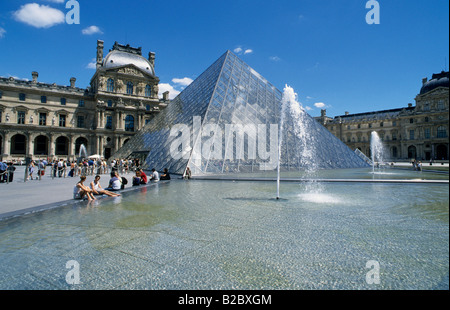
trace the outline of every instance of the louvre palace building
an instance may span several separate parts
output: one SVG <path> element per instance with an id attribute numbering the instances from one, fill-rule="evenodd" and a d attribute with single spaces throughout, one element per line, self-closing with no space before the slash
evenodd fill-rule
<path id="1" fill-rule="evenodd" d="M 432 79 L 423 78 L 421 88 L 415 99 L 415 106 L 411 103 L 404 107 L 393 109 L 354 114 L 349 113 L 331 118 L 326 115 L 326 110 L 322 110 L 321 116 L 316 118 L 337 137 L 353 150 L 358 149 L 370 158 L 370 139 L 372 131 L 376 131 L 382 140 L 385 147 L 386 159 L 390 161 L 405 160 L 449 160 L 449 71 L 444 71 L 432 75 Z"/>
<path id="2" fill-rule="evenodd" d="M 158 96 L 159 79 L 155 73 L 155 53 L 150 52 L 147 58 L 142 56 L 142 49 L 121 45 L 116 42 L 108 54 L 104 57 L 104 42 L 99 40 L 97 44 L 96 63 L 96 71 L 91 80 L 88 88 L 76 88 L 76 78 L 71 77 L 69 86 L 41 83 L 38 72 L 31 72 L 32 80 L 17 80 L 12 77 L 0 79 L 0 160 L 22 160 L 28 157 L 33 159 L 56 158 L 74 160 L 78 157 L 81 145 L 85 146 L 88 154 L 99 154 L 107 159 L 121 147 L 138 131 L 169 103 L 168 92 L 164 93 L 162 100 Z"/>

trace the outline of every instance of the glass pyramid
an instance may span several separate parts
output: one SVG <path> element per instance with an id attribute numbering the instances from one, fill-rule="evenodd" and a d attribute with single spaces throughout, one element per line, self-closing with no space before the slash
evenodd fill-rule
<path id="1" fill-rule="evenodd" d="M 160 171 L 166 167 L 173 174 L 184 174 L 186 167 L 190 167 L 193 175 L 272 171 L 278 168 L 278 152 L 280 151 L 280 166 L 283 171 L 307 170 L 311 165 L 319 169 L 368 167 L 366 163 L 318 122 L 306 113 L 300 118 L 293 118 L 290 113 L 286 113 L 281 148 L 279 142 L 280 117 L 282 110 L 282 93 L 229 50 L 223 55 L 184 90 L 161 112 L 126 144 L 114 154 L 114 158 L 140 158 L 144 169 L 155 169 Z M 296 125 L 300 121 L 304 130 L 300 133 Z"/>

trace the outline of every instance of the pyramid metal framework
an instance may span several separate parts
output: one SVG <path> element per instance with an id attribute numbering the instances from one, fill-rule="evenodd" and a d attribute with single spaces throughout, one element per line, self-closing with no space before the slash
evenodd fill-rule
<path id="1" fill-rule="evenodd" d="M 279 148 L 279 134 L 282 103 L 282 93 L 232 52 L 227 51 L 183 91 L 161 112 L 142 129 L 125 145 L 114 154 L 114 158 L 140 158 L 144 169 L 156 169 L 160 171 L 166 167 L 173 174 L 184 174 L 186 167 L 190 167 L 193 175 L 200 175 L 234 173 L 248 173 L 277 170 L 278 164 L 278 152 L 280 151 L 280 169 L 286 171 L 306 170 L 310 164 L 319 169 L 342 168 L 361 168 L 369 165 L 318 122 L 305 113 L 300 122 L 307 133 L 301 140 L 296 129 L 295 120 L 287 114 L 284 127 L 282 144 Z M 313 152 L 313 158 L 302 151 L 307 148 Z"/>

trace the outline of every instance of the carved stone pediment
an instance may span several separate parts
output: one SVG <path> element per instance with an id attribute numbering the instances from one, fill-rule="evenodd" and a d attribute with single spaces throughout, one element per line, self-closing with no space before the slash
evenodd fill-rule
<path id="1" fill-rule="evenodd" d="M 118 70 L 117 71 L 118 73 L 122 73 L 125 74 L 139 77 L 143 77 L 144 76 L 138 69 L 131 67 L 125 67 Z"/>

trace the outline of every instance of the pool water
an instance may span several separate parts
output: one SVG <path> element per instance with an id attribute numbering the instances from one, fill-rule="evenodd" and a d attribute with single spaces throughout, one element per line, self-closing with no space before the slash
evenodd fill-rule
<path id="1" fill-rule="evenodd" d="M 274 199 L 276 186 L 273 182 L 173 180 L 124 193 L 122 197 L 101 199 L 93 203 L 83 202 L 42 212 L 0 221 L 0 289 L 299 289 L 449 289 L 449 188 L 447 184 L 282 183 L 280 200 Z M 367 282 L 366 276 L 372 269 L 366 265 L 370 260 L 379 263 L 379 284 Z M 74 269 L 65 265 L 70 261 L 77 261 L 79 282 L 74 284 L 66 279 Z"/>

